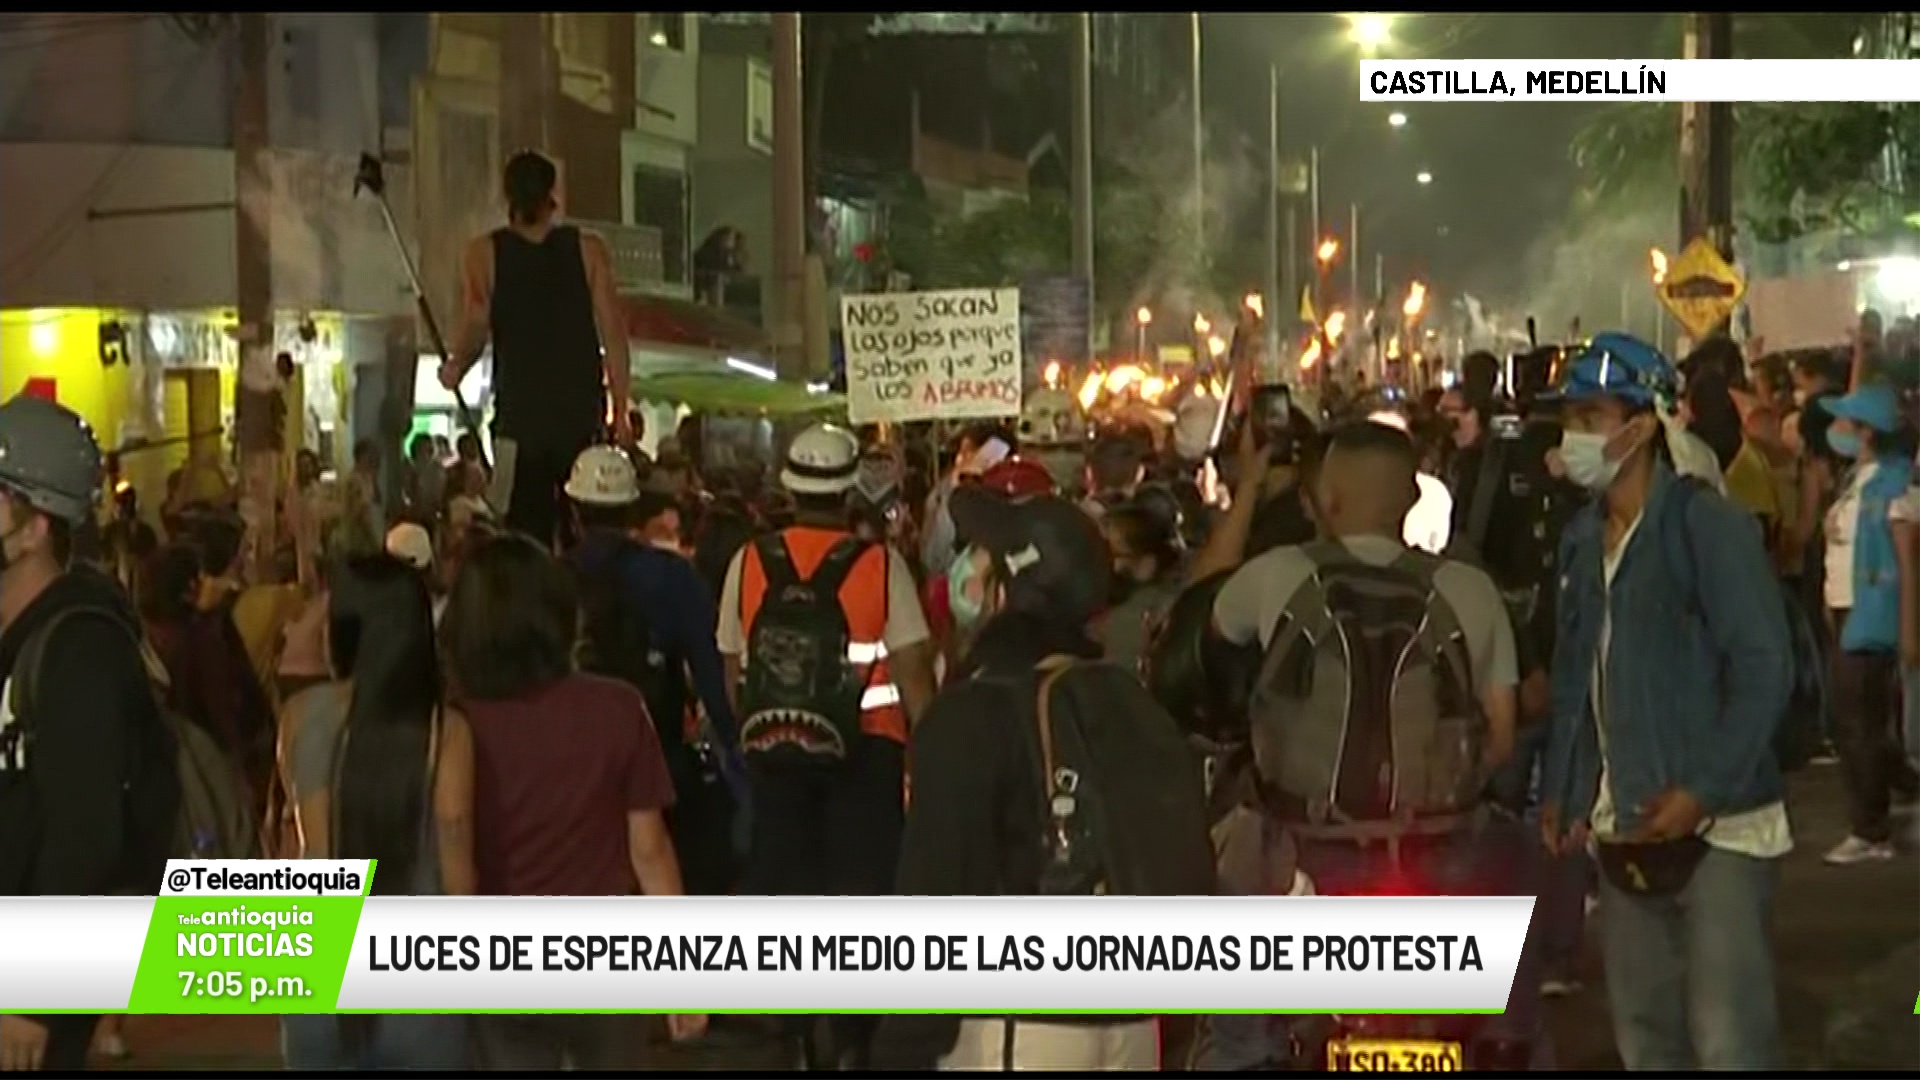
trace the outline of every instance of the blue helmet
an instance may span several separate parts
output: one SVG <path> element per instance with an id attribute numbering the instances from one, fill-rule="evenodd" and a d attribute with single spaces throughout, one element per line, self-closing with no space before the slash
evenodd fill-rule
<path id="1" fill-rule="evenodd" d="M 1574 351 L 1562 364 L 1560 379 L 1548 397 L 1562 401 L 1575 401 L 1600 397 L 1615 397 L 1632 404 L 1649 406 L 1662 401 L 1671 402 L 1679 392 L 1679 378 L 1674 364 L 1653 345 L 1624 333 L 1607 332 L 1595 336 L 1590 342 Z"/>

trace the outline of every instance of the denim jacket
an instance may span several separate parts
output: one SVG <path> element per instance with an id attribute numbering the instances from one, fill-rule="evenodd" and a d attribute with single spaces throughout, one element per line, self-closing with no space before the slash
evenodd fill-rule
<path id="1" fill-rule="evenodd" d="M 1848 652 L 1893 652 L 1899 647 L 1900 581 L 1897 553 L 1888 517 L 1892 502 L 1906 492 L 1912 472 L 1912 462 L 1903 455 L 1890 454 L 1879 456 L 1875 470 L 1861 490 L 1854 532 L 1852 576 L 1854 602 L 1842 626 L 1841 647 Z"/>
<path id="2" fill-rule="evenodd" d="M 1792 643 L 1778 585 L 1755 519 L 1745 509 L 1712 491 L 1698 491 L 1679 501 L 1673 471 L 1658 464 L 1639 525 L 1622 556 L 1610 591 L 1604 576 L 1604 499 L 1580 511 L 1560 542 L 1558 634 L 1551 671 L 1552 715 L 1542 783 L 1542 802 L 1559 806 L 1562 822 L 1585 821 L 1594 806 L 1603 763 L 1591 705 L 1593 672 L 1607 603 L 1612 614 L 1607 673 L 1607 778 L 1621 833 L 1638 826 L 1638 807 L 1670 787 L 1681 787 L 1698 799 L 1708 816 L 1722 816 L 1767 805 L 1783 797 L 1784 786 L 1770 745 L 1791 697 Z M 1680 549 L 1667 535 L 1691 542 L 1693 596 L 1684 595 L 1688 570 L 1667 565 Z M 1673 511 L 1687 515 L 1684 524 L 1666 519 Z"/>

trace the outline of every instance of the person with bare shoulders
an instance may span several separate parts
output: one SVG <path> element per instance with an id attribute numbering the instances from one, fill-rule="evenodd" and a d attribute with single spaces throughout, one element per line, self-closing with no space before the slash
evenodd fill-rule
<path id="1" fill-rule="evenodd" d="M 550 544 L 561 521 L 558 495 L 578 452 L 597 441 L 610 411 L 616 443 L 631 442 L 627 407 L 630 373 L 624 323 L 619 310 L 610 250 L 602 237 L 559 222 L 556 164 L 537 152 L 523 150 L 506 163 L 503 181 L 510 223 L 470 242 L 463 256 L 463 316 L 455 347 L 440 371 L 441 384 L 453 390 L 492 343 L 495 413 L 493 432 L 495 471 L 489 501 L 510 527 Z M 606 409 L 609 394 L 620 407 Z"/>

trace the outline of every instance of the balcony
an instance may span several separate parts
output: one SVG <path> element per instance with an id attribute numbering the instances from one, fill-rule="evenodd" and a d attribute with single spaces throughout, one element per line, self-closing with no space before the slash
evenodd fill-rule
<path id="1" fill-rule="evenodd" d="M 612 258 L 616 287 L 623 294 L 690 296 L 692 290 L 684 283 L 669 282 L 666 275 L 661 230 L 652 226 L 629 225 L 607 221 L 582 220 L 578 223 L 581 228 L 600 234 L 608 244 Z"/>

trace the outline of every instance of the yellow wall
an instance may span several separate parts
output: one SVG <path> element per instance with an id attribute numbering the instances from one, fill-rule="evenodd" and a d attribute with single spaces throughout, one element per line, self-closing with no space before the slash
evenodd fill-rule
<path id="1" fill-rule="evenodd" d="M 103 447 L 118 446 L 121 422 L 126 410 L 129 374 L 124 363 L 105 369 L 99 360 L 99 330 L 102 314 L 98 309 L 25 309 L 0 312 L 0 400 L 7 400 L 21 391 L 30 378 L 55 379 L 59 401 L 86 419 L 94 428 Z"/>

